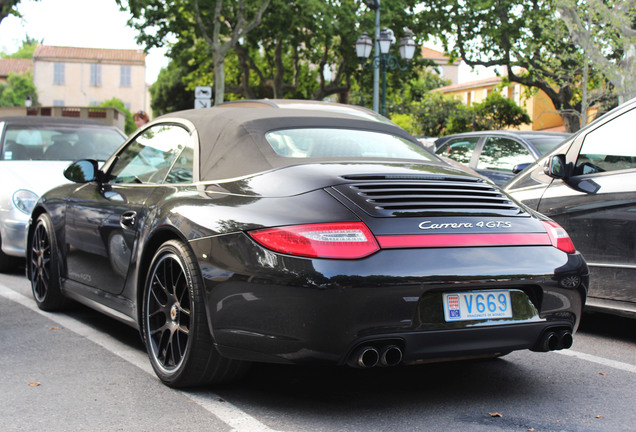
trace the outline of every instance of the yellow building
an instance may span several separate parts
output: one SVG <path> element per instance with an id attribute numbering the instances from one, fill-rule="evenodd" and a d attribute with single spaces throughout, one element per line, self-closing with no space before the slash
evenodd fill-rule
<path id="1" fill-rule="evenodd" d="M 427 47 L 422 47 L 421 50 L 422 59 L 428 60 L 435 64 L 433 68 L 441 77 L 451 82 L 451 84 L 456 84 L 458 81 L 459 65 L 458 61 L 451 62 L 449 57 L 445 55 L 441 52 Z"/>
<path id="2" fill-rule="evenodd" d="M 145 55 L 142 50 L 104 49 L 48 46 L 39 44 L 33 54 L 33 79 L 38 92 L 39 103 L 44 106 L 92 106 L 113 98 L 121 99 L 129 111 L 147 110 L 149 103 L 147 96 L 145 80 Z"/>
<path id="3" fill-rule="evenodd" d="M 468 106 L 481 102 L 493 91 L 500 91 L 502 95 L 513 99 L 515 103 L 524 109 L 532 120 L 532 124 L 525 124 L 518 127 L 521 130 L 566 131 L 561 118 L 551 101 L 543 91 L 537 90 L 529 97 L 524 96 L 524 87 L 517 83 L 513 83 L 509 86 L 499 90 L 499 88 L 503 77 L 494 77 L 485 79 L 446 86 L 433 90 L 458 99 Z"/>

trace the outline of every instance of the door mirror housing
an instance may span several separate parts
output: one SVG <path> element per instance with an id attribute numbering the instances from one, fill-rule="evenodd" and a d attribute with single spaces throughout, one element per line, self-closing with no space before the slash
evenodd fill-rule
<path id="1" fill-rule="evenodd" d="M 565 155 L 561 154 L 556 154 L 558 155 L 554 155 L 547 160 L 544 169 L 544 173 L 549 176 L 556 179 L 565 179 L 567 175 L 566 171 L 567 167 Z"/>
<path id="2" fill-rule="evenodd" d="M 518 164 L 513 167 L 512 172 L 514 174 L 518 174 L 532 164 L 528 162 L 529 163 L 524 163 Z"/>
<path id="3" fill-rule="evenodd" d="M 80 160 L 75 162 L 68 166 L 63 175 L 69 180 L 76 183 L 86 183 L 94 181 L 98 179 L 99 170 L 97 161 L 88 159 L 86 160 Z"/>

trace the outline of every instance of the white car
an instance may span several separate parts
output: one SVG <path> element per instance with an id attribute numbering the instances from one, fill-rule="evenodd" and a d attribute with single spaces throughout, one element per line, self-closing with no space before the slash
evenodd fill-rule
<path id="1" fill-rule="evenodd" d="M 7 271 L 15 264 L 16 260 L 26 256 L 26 228 L 34 205 L 42 194 L 55 186 L 68 182 L 63 175 L 64 170 L 72 161 L 88 158 L 105 161 L 124 141 L 126 137 L 118 128 L 95 121 L 65 118 L 32 116 L 17 117 L 0 117 L 0 208 L 0 271 Z"/>

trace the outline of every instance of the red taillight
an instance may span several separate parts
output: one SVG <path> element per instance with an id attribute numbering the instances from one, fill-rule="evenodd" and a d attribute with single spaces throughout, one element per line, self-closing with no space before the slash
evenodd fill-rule
<path id="1" fill-rule="evenodd" d="M 353 259 L 367 257 L 380 249 L 371 232 L 363 222 L 348 222 L 346 223 L 325 223 L 280 227 L 249 232 L 250 236 L 261 245 L 277 252 L 299 256 L 323 258 Z"/>
<path id="2" fill-rule="evenodd" d="M 558 249 L 564 252 L 569 253 L 574 253 L 576 250 L 572 241 L 567 232 L 558 224 L 554 222 L 550 221 L 542 221 L 550 238 L 552 245 Z"/>

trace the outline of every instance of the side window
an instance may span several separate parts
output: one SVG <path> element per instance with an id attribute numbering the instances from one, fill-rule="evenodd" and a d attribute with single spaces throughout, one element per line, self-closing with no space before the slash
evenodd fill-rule
<path id="1" fill-rule="evenodd" d="M 437 151 L 437 154 L 441 156 L 447 157 L 465 165 L 469 165 L 472 157 L 472 155 L 479 140 L 479 137 L 471 137 L 469 138 L 463 138 L 450 140 Z"/>
<path id="2" fill-rule="evenodd" d="M 520 143 L 511 139 L 503 137 L 489 137 L 485 143 L 479 158 L 477 169 L 482 169 L 506 172 L 512 172 L 514 166 L 518 164 L 534 162 L 534 158 L 526 148 Z"/>
<path id="3" fill-rule="evenodd" d="M 108 173 L 111 183 L 121 183 L 158 184 L 162 183 L 170 169 L 184 149 L 189 138 L 189 132 L 180 126 L 165 124 L 160 124 L 150 128 L 127 145 L 118 156 L 117 160 Z"/>
<path id="4" fill-rule="evenodd" d="M 574 174 L 578 175 L 609 171 L 615 171 L 636 168 L 636 139 L 633 133 L 633 126 L 636 121 L 636 110 L 632 110 L 608 122 L 588 133 L 585 137 L 577 160 Z"/>
<path id="5" fill-rule="evenodd" d="M 194 152 L 192 146 L 187 146 L 178 157 L 172 167 L 165 180 L 165 183 L 175 184 L 178 183 L 191 183 L 193 179 Z"/>

